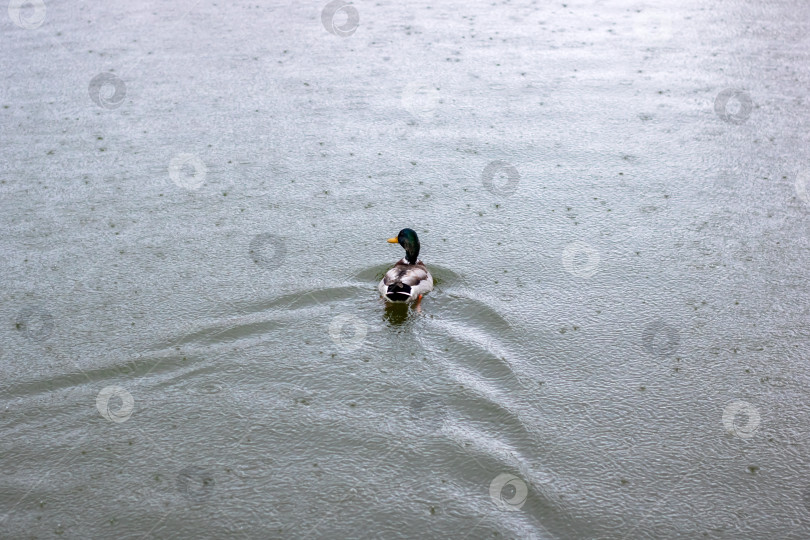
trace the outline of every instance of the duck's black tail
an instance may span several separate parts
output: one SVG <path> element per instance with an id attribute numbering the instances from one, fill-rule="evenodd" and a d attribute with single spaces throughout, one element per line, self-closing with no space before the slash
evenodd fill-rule
<path id="1" fill-rule="evenodd" d="M 386 296 L 390 301 L 397 302 L 405 302 L 411 298 L 411 286 L 406 284 L 397 282 L 389 286 L 387 291 Z"/>

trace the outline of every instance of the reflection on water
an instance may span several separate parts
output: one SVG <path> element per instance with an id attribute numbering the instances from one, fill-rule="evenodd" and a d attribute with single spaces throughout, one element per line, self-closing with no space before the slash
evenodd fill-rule
<path id="1" fill-rule="evenodd" d="M 419 312 L 417 312 L 415 307 L 403 304 L 397 304 L 387 303 L 384 308 L 384 318 L 391 326 L 400 326 L 406 323 L 406 322 L 413 311 L 413 316 L 417 316 Z"/>

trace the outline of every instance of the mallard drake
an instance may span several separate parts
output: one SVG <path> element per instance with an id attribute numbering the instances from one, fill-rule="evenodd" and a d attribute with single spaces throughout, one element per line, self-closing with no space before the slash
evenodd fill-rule
<path id="1" fill-rule="evenodd" d="M 399 303 L 419 302 L 424 295 L 433 289 L 433 278 L 425 265 L 418 259 L 420 244 L 416 232 L 407 228 L 401 230 L 396 238 L 387 239 L 388 243 L 398 243 L 405 249 L 406 255 L 389 270 L 385 274 L 378 287 L 380 293 L 386 302 Z"/>

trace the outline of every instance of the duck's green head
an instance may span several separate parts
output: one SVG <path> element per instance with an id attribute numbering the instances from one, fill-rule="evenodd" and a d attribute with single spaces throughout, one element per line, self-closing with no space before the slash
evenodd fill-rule
<path id="1" fill-rule="evenodd" d="M 409 264 L 416 264 L 420 249 L 420 244 L 416 232 L 409 228 L 405 228 L 400 231 L 397 237 L 388 239 L 388 243 L 398 243 L 406 250 L 406 259 Z"/>

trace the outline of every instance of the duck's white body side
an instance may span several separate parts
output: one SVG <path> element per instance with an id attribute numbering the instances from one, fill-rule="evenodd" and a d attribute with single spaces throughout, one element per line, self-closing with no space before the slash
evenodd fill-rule
<path id="1" fill-rule="evenodd" d="M 420 296 L 430 292 L 433 288 L 433 280 L 432 276 L 422 261 L 418 261 L 414 264 L 409 264 L 404 257 L 385 274 L 378 287 L 380 293 L 386 302 L 397 303 L 409 303 L 418 300 Z"/>

